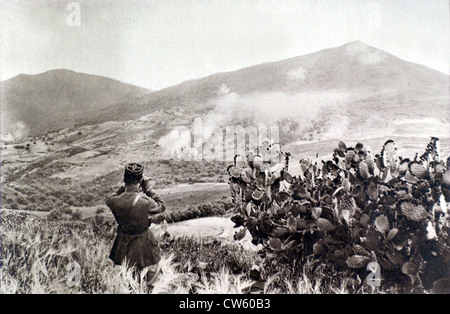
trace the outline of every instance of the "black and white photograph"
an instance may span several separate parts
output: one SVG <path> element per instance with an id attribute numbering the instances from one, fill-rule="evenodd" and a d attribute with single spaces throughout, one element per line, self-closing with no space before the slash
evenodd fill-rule
<path id="1" fill-rule="evenodd" d="M 149 294 L 177 296 L 168 307 L 201 311 L 247 309 L 278 310 L 271 296 L 322 294 L 450 294 L 450 6 L 447 0 L 5 0 L 0 0 L 0 195 L 0 294 Z M 208 299 L 210 295 L 222 295 L 221 299 Z"/>

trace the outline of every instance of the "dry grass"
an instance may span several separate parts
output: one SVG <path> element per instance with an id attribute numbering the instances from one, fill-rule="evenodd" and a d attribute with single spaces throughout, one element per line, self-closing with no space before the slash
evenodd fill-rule
<path id="1" fill-rule="evenodd" d="M 197 266 L 202 257 L 213 256 L 208 250 L 214 250 L 214 246 L 204 245 L 197 240 L 182 239 L 172 247 L 164 250 L 163 257 L 160 263 L 161 273 L 154 285 L 153 290 L 149 291 L 140 276 L 135 274 L 133 270 L 124 266 L 116 266 L 107 258 L 112 244 L 111 240 L 96 236 L 92 230 L 86 228 L 82 223 L 45 221 L 19 214 L 2 214 L 1 218 L 0 233 L 1 239 L 0 290 L 1 294 L 84 294 L 133 294 L 162 293 L 166 294 L 209 293 L 236 294 L 249 293 L 254 283 L 247 272 L 236 273 L 231 268 L 217 262 L 217 268 L 206 271 L 199 270 Z M 305 264 L 305 272 L 300 278 L 287 278 L 279 274 L 272 274 L 264 283 L 264 287 L 256 292 L 269 294 L 282 293 L 346 293 L 345 283 L 331 287 L 324 284 L 325 274 L 313 275 L 306 271 L 309 266 Z M 80 265 L 80 281 L 78 285 L 70 286 L 72 270 L 67 267 L 72 261 Z M 232 254 L 241 255 L 243 251 L 235 250 Z M 231 246 L 226 248 L 231 251 L 235 249 Z M 248 258 L 253 259 L 249 253 Z M 223 260 L 221 256 L 216 257 Z"/>

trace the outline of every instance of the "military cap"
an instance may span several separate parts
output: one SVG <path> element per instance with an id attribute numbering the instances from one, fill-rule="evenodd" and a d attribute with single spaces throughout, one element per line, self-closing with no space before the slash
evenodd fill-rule
<path id="1" fill-rule="evenodd" d="M 125 170 L 124 177 L 125 181 L 138 181 L 142 179 L 143 177 L 143 173 L 144 169 L 143 165 L 142 165 L 138 163 L 130 163 L 125 166 Z"/>

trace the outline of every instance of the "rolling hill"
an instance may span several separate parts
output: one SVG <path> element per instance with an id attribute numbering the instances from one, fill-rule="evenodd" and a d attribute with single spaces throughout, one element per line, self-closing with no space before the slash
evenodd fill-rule
<path id="1" fill-rule="evenodd" d="M 388 53 L 358 41 L 303 56 L 280 61 L 262 64 L 227 73 L 219 73 L 203 78 L 189 81 L 109 107 L 90 122 L 102 122 L 111 120 L 132 119 L 137 118 L 154 110 L 168 108 L 176 106 L 192 112 L 200 112 L 215 108 L 217 103 L 224 94 L 234 93 L 238 95 L 251 97 L 270 94 L 272 96 L 270 102 L 275 104 L 278 109 L 283 107 L 283 95 L 299 95 L 299 102 L 312 93 L 323 93 L 331 91 L 345 94 L 346 114 L 357 117 L 386 112 L 392 115 L 406 115 L 416 117 L 436 117 L 449 116 L 449 76 L 427 67 L 402 60 Z"/>
<path id="2" fill-rule="evenodd" d="M 25 135 L 36 135 L 53 130 L 72 126 L 76 124 L 82 124 L 92 115 L 98 115 L 101 110 L 113 104 L 123 102 L 131 98 L 142 96 L 150 92 L 149 90 L 127 84 L 101 76 L 84 74 L 62 69 L 58 69 L 35 75 L 28 75 L 22 74 L 7 80 L 1 83 L 1 109 L 2 135 L 10 134 L 13 138 Z"/>
<path id="3" fill-rule="evenodd" d="M 326 133 L 335 128 L 361 132 L 382 126 L 387 129 L 393 126 L 389 122 L 401 119 L 437 119 L 446 124 L 450 115 L 449 100 L 449 76 L 427 67 L 402 60 L 386 52 L 357 41 L 340 46 L 285 60 L 261 64 L 231 72 L 219 73 L 204 78 L 187 81 L 177 85 L 153 92 L 103 77 L 79 73 L 67 70 L 55 70 L 36 75 L 20 75 L 3 82 L 1 88 L 2 114 L 2 134 L 23 135 L 35 135 L 74 125 L 95 124 L 111 121 L 133 120 L 158 111 L 175 111 L 185 116 L 185 125 L 191 123 L 194 116 L 209 115 L 210 120 L 232 123 L 249 122 L 283 123 L 287 120 L 295 120 L 304 126 L 299 139 L 315 138 L 313 129 L 321 128 L 321 133 Z M 340 129 L 338 136 L 344 135 Z"/>

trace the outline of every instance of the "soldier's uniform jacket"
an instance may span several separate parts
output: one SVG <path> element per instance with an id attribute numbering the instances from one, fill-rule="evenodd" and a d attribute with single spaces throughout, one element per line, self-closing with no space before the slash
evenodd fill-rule
<path id="1" fill-rule="evenodd" d="M 138 268 L 143 268 L 160 262 L 160 250 L 158 242 L 149 228 L 149 215 L 155 214 L 165 210 L 164 204 L 159 198 L 146 184 L 145 179 L 142 187 L 145 193 L 154 197 L 154 199 L 140 193 L 140 186 L 121 188 L 107 200 L 107 204 L 111 210 L 118 224 L 118 229 L 116 238 L 109 257 L 117 264 L 121 264 L 126 259 L 130 267 L 134 266 Z"/>

